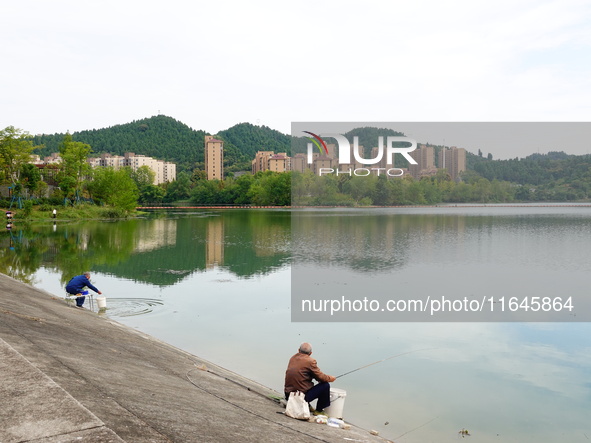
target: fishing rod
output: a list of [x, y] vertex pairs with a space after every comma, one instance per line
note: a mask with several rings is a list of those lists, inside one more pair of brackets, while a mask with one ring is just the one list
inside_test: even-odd
[[375, 362], [366, 365], [350, 371], [335, 377], [335, 378], [339, 378], [352, 373], [371, 366], [391, 359], [398, 357], [416, 352], [437, 349], [435, 348], [426, 348], [424, 349], [419, 349], [406, 352], [394, 355]]

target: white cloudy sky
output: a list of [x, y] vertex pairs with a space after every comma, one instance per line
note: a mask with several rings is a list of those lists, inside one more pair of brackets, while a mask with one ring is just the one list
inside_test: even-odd
[[[4, 2], [0, 16], [0, 127], [15, 126], [34, 134], [101, 128], [163, 113], [211, 134], [240, 122], [266, 125], [289, 134], [291, 121], [469, 122], [478, 121], [589, 121], [591, 97], [591, 2], [574, 0], [549, 1], [503, 0], [493, 2], [457, 1], [273, 1], [105, 0], [101, 1], [23, 0]], [[590, 153], [589, 143], [567, 149], [572, 154]], [[502, 152], [493, 152], [495, 158], [504, 157]]]

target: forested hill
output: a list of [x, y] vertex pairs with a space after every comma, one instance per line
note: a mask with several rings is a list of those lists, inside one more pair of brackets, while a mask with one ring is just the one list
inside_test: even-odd
[[[183, 171], [191, 172], [195, 169], [203, 169], [205, 130], [195, 130], [183, 123], [167, 116], [160, 115], [106, 128], [72, 133], [73, 140], [89, 144], [95, 154], [107, 153], [118, 155], [130, 152], [176, 163], [178, 172]], [[465, 181], [473, 181], [479, 177], [483, 177], [490, 181], [499, 180], [523, 185], [546, 186], [550, 184], [564, 188], [565, 192], [586, 195], [591, 194], [591, 156], [568, 155], [562, 152], [551, 152], [547, 154], [533, 154], [524, 158], [508, 160], [493, 160], [491, 155], [484, 157], [467, 152], [467, 166], [470, 173], [465, 177]], [[252, 159], [259, 150], [291, 153], [292, 137], [265, 126], [258, 126], [247, 123], [241, 123], [213, 135], [225, 141], [225, 172], [249, 170]], [[43, 149], [36, 151], [42, 157], [57, 152], [65, 134], [34, 136], [34, 145], [46, 145]], [[359, 136], [360, 145], [373, 146], [380, 135], [404, 135], [394, 131], [375, 128], [357, 128], [353, 134]], [[294, 139], [296, 152], [305, 152], [307, 137]], [[436, 159], [441, 146], [434, 146]], [[344, 135], [352, 136], [353, 131]], [[400, 167], [406, 166], [401, 162]]]
[[546, 154], [533, 154], [526, 157], [506, 160], [489, 160], [473, 156], [467, 167], [490, 181], [495, 180], [505, 181], [525, 185], [545, 185], [551, 183], [558, 185], [566, 185], [573, 190], [581, 190], [587, 193], [591, 193], [591, 155], [570, 155], [563, 152], [550, 152]]
[[291, 136], [265, 126], [256, 126], [249, 123], [240, 123], [226, 130], [221, 131], [216, 135], [224, 141], [225, 155], [232, 155], [231, 149], [236, 149], [235, 156], [239, 155], [243, 156], [242, 161], [248, 161], [249, 165], [254, 158], [257, 151], [274, 151], [275, 153], [286, 152], [290, 156], [291, 146]]
[[[126, 152], [150, 156], [158, 159], [180, 163], [193, 163], [203, 158], [204, 131], [194, 130], [188, 126], [170, 117], [161, 115], [107, 128], [82, 131], [73, 133], [72, 137], [74, 141], [79, 141], [90, 145], [94, 154], [109, 153], [115, 155], [122, 155]], [[64, 134], [35, 136], [34, 144], [42, 144], [46, 147], [38, 152], [42, 157], [58, 151], [58, 147], [63, 138]]]
[[[90, 145], [94, 154], [109, 153], [115, 155], [123, 155], [126, 151], [176, 163], [179, 171], [191, 171], [197, 167], [201, 167], [204, 160], [204, 136], [208, 134], [202, 130], [195, 130], [183, 123], [167, 116], [160, 115], [106, 128], [89, 130], [72, 133], [73, 141], [79, 141]], [[225, 162], [228, 172], [235, 170], [250, 169], [250, 163], [257, 150], [272, 150], [276, 152], [290, 152], [290, 137], [265, 126], [257, 126], [247, 123], [241, 123], [214, 135], [225, 141]], [[65, 134], [37, 135], [33, 141], [35, 145], [45, 145], [35, 153], [43, 157], [56, 152]]]

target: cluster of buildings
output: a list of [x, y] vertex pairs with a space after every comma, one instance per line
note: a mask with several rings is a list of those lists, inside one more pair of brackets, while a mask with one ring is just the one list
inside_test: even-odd
[[[304, 154], [297, 154], [291, 157], [285, 152], [276, 153], [272, 151], [258, 151], [251, 163], [251, 174], [264, 171], [271, 171], [281, 173], [291, 171], [305, 172], [309, 170], [318, 175], [321, 169], [338, 169], [343, 171], [349, 168], [355, 169], [369, 167], [356, 161], [348, 165], [339, 164], [336, 144], [327, 144], [328, 153], [321, 155], [315, 152], [312, 156], [312, 163], [308, 163], [308, 156]], [[408, 174], [417, 179], [426, 176], [433, 176], [441, 169], [446, 169], [453, 180], [457, 179], [460, 173], [466, 170], [466, 149], [454, 147], [440, 149], [436, 163], [435, 158], [435, 147], [419, 144], [417, 148], [409, 154], [418, 163], [407, 168], [399, 168], [404, 174]], [[159, 160], [146, 156], [128, 152], [122, 156], [107, 154], [103, 154], [99, 157], [87, 159], [91, 167], [112, 167], [116, 169], [129, 166], [134, 171], [143, 166], [149, 167], [155, 174], [154, 185], [176, 180], [176, 164]], [[224, 142], [212, 136], [205, 136], [205, 170], [208, 180], [224, 180]], [[37, 155], [33, 163], [43, 169], [47, 178], [51, 178], [51, 172], [61, 160], [58, 152], [41, 160]], [[379, 169], [392, 168], [396, 165], [386, 165], [386, 156], [379, 163], [371, 165], [369, 169], [373, 173]], [[377, 157], [377, 146], [371, 150], [371, 158]], [[364, 155], [364, 148], [359, 146], [360, 156]]]
[[[357, 169], [366, 167], [366, 165], [355, 161], [349, 165], [339, 164], [336, 144], [327, 144], [328, 152], [325, 156], [315, 152], [312, 157], [312, 163], [308, 163], [308, 156], [304, 154], [297, 154], [291, 158], [285, 152], [277, 153], [270, 151], [258, 151], [251, 163], [251, 170], [252, 174], [263, 171], [283, 172], [294, 171], [304, 172], [310, 169], [315, 175], [319, 175], [321, 170], [337, 168], [342, 171], [349, 169]], [[408, 174], [417, 179], [426, 176], [433, 176], [441, 169], [446, 169], [453, 180], [457, 179], [460, 173], [466, 170], [466, 149], [454, 147], [441, 149], [438, 154], [437, 164], [435, 160], [435, 147], [425, 145], [418, 145], [418, 148], [411, 152], [411, 157], [418, 163], [407, 168], [399, 168], [404, 174]], [[223, 179], [223, 142], [211, 136], [205, 136], [205, 167], [208, 180]], [[384, 156], [381, 162], [370, 166], [372, 173], [378, 174], [377, 169], [386, 169], [395, 167], [395, 165], [386, 165], [386, 157]], [[377, 146], [371, 150], [371, 158], [377, 157]], [[358, 147], [363, 157], [363, 146]]]
[[[155, 173], [154, 184], [156, 185], [167, 182], [171, 182], [176, 180], [176, 164], [170, 162], [166, 162], [142, 155], [139, 155], [129, 152], [122, 156], [107, 154], [103, 154], [99, 157], [88, 159], [88, 163], [93, 167], [110, 167], [117, 169], [128, 167], [135, 171], [142, 166], [147, 166]], [[44, 174], [47, 178], [51, 179], [56, 169], [51, 167], [61, 163], [61, 159], [59, 153], [54, 153], [49, 156], [41, 160], [39, 156], [34, 156], [33, 163], [43, 170]]]
[[116, 170], [125, 167], [129, 167], [134, 171], [143, 166], [147, 166], [155, 173], [154, 184], [156, 185], [167, 182], [171, 182], [176, 180], [176, 164], [170, 162], [166, 162], [142, 155], [139, 155], [129, 152], [121, 156], [107, 154], [103, 154], [97, 158], [89, 158], [88, 161], [92, 167], [111, 167]]

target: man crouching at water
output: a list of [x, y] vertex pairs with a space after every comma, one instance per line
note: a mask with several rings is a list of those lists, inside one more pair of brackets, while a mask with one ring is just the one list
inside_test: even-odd
[[66, 292], [72, 295], [77, 296], [76, 301], [76, 306], [82, 309], [86, 297], [81, 294], [85, 286], [89, 288], [100, 295], [102, 293], [94, 286], [90, 282], [90, 272], [85, 272], [84, 274], [73, 277], [66, 285]]
[[[328, 382], [336, 381], [336, 377], [325, 374], [318, 368], [316, 360], [311, 357], [312, 351], [312, 346], [308, 343], [301, 343], [299, 350], [289, 361], [285, 377], [285, 384], [284, 388], [286, 400], [291, 392], [299, 391], [305, 393], [305, 400], [309, 403], [317, 398], [316, 410], [320, 412], [324, 409], [330, 406], [330, 386]], [[311, 381], [314, 379], [318, 381], [316, 385]]]

